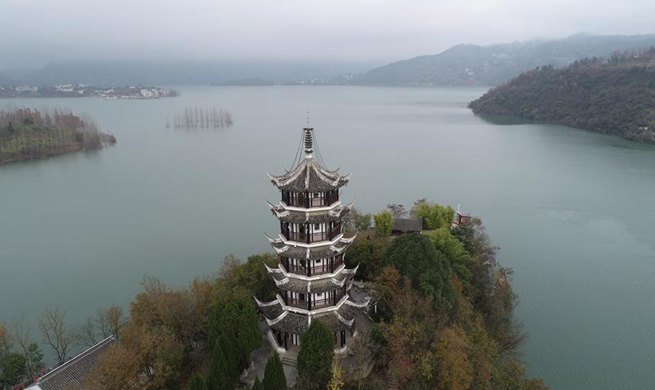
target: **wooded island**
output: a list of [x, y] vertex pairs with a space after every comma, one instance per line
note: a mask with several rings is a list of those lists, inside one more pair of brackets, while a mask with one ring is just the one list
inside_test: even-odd
[[78, 116], [68, 111], [56, 110], [44, 113], [34, 109], [25, 108], [8, 111], [0, 111], [0, 165], [23, 160], [35, 159], [83, 150], [96, 150], [115, 143], [117, 139], [112, 135], [103, 133], [99, 131], [97, 126], [92, 120]]
[[505, 84], [492, 89], [483, 96], [468, 105], [474, 112], [484, 117], [509, 117], [537, 122], [563, 125], [601, 133], [615, 135], [638, 142], [655, 143], [655, 47], [644, 51], [615, 54], [607, 58], [593, 58], [577, 61], [568, 67], [557, 69], [550, 66], [544, 66], [522, 74]]

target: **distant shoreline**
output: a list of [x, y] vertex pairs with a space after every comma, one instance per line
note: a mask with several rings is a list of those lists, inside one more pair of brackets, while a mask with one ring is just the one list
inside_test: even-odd
[[92, 86], [83, 84], [61, 84], [54, 86], [37, 86], [33, 85], [11, 86], [0, 86], [0, 98], [69, 98], [92, 97], [99, 97], [108, 100], [128, 99], [141, 100], [147, 100], [179, 96], [178, 92], [174, 90], [157, 87], [137, 85], [109, 88]]

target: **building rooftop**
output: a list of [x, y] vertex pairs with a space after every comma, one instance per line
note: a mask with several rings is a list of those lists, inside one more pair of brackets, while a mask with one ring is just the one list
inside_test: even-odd
[[392, 228], [392, 232], [405, 233], [418, 232], [422, 232], [422, 222], [420, 218], [398, 218], [394, 220]]
[[306, 157], [292, 170], [280, 176], [269, 175], [273, 184], [281, 190], [295, 192], [325, 192], [337, 189], [347, 184], [351, 175], [343, 176], [339, 175], [338, 170], [331, 171], [323, 167], [313, 157]]
[[315, 320], [323, 322], [326, 325], [334, 332], [350, 329], [356, 317], [361, 313], [365, 311], [370, 300], [368, 299], [361, 303], [356, 303], [348, 299], [344, 300], [336, 310], [332, 310], [311, 316], [312, 317], [283, 310], [281, 301], [279, 299], [267, 303], [257, 302], [261, 311], [270, 327], [280, 331], [301, 335], [305, 333], [309, 327], [311, 321]]
[[339, 220], [347, 215], [353, 208], [353, 204], [345, 205], [339, 204], [330, 210], [317, 212], [315, 211], [303, 211], [289, 210], [283, 205], [273, 205], [269, 203], [271, 209], [274, 215], [282, 222], [299, 223], [319, 223], [335, 221]]
[[309, 247], [301, 246], [295, 246], [289, 243], [285, 243], [281, 238], [275, 239], [270, 238], [268, 239], [278, 255], [292, 258], [314, 260], [326, 258], [335, 256], [341, 253], [351, 244], [355, 237], [345, 238], [343, 237], [334, 243], [325, 245]]
[[63, 364], [41, 377], [34, 384], [27, 388], [27, 390], [64, 390], [79, 389], [83, 388], [84, 382], [93, 369], [98, 360], [116, 341], [115, 336], [110, 336], [92, 347], [82, 352]]

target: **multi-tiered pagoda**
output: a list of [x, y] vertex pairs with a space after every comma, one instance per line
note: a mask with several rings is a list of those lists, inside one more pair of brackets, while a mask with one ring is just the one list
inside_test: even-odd
[[303, 132], [304, 144], [304, 156], [292, 170], [281, 176], [269, 176], [272, 182], [281, 192], [281, 201], [278, 205], [269, 204], [272, 211], [280, 222], [280, 236], [268, 239], [279, 256], [280, 261], [277, 268], [267, 268], [279, 290], [275, 300], [267, 303], [257, 302], [270, 328], [270, 339], [278, 349], [287, 349], [300, 343], [300, 338], [307, 330], [313, 321], [321, 321], [331, 329], [335, 336], [336, 346], [340, 349], [345, 349], [353, 331], [356, 316], [367, 308], [368, 299], [360, 303], [354, 302], [349, 295], [357, 268], [346, 269], [344, 261], [345, 252], [355, 237], [344, 238], [342, 222], [344, 217], [352, 208], [352, 204], [345, 205], [340, 202], [340, 189], [349, 182], [350, 176], [341, 176], [337, 170], [331, 172], [314, 158], [313, 128], [305, 128]]

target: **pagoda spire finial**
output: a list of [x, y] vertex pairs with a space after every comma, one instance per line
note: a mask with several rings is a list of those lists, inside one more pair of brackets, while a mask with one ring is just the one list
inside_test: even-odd
[[304, 142], [305, 148], [306, 158], [311, 158], [313, 157], [312, 152], [313, 154], [313, 128], [310, 127], [309, 118], [309, 111], [307, 111], [307, 125], [304, 129]]

